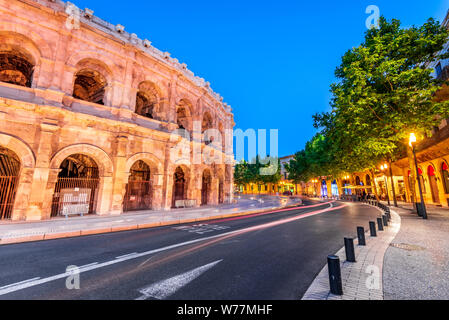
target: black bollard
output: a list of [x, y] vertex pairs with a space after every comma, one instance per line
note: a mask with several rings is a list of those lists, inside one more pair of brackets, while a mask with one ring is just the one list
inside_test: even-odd
[[359, 227], [357, 228], [358, 240], [359, 246], [366, 246], [366, 244], [365, 229], [363, 227]]
[[342, 282], [341, 273], [340, 260], [338, 256], [330, 255], [332, 256], [328, 256], [328, 268], [329, 272], [330, 288], [332, 294], [341, 296], [343, 293]]
[[348, 262], [354, 263], [356, 262], [355, 253], [354, 243], [354, 239], [350, 238], [345, 238], [344, 240], [345, 244], [346, 256], [347, 259], [345, 260]]
[[383, 219], [382, 218], [378, 218], [377, 220], [378, 226], [378, 230], [380, 231], [384, 231]]
[[388, 227], [389, 223], [388, 225], [388, 217], [385, 215], [383, 215], [382, 218], [383, 218], [383, 222], [385, 227]]
[[377, 233], [376, 226], [375, 222], [369, 222], [370, 228], [371, 237], [377, 237]]

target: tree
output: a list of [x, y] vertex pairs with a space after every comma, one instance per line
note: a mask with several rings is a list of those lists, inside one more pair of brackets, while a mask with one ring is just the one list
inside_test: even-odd
[[364, 43], [350, 50], [343, 56], [341, 65], [336, 69], [336, 75], [339, 81], [330, 87], [333, 95], [331, 112], [314, 115], [315, 127], [320, 128], [323, 135], [332, 142], [332, 151], [337, 166], [341, 170], [355, 171], [363, 169], [373, 169], [381, 161], [393, 158], [404, 151], [410, 131], [428, 136], [431, 128], [439, 124], [441, 120], [449, 116], [449, 101], [439, 102], [434, 99], [435, 93], [440, 89], [442, 82], [432, 77], [433, 70], [426, 67], [430, 62], [448, 57], [441, 54], [444, 44], [448, 41], [449, 31], [431, 18], [421, 27], [402, 28], [398, 20], [387, 21], [382, 16], [379, 29], [367, 30]]
[[[236, 184], [240, 186], [250, 184], [257, 184], [259, 193], [262, 185], [269, 184], [277, 184], [281, 179], [281, 171], [280, 162], [278, 158], [273, 158], [269, 157], [262, 159], [258, 156], [250, 163], [248, 163], [244, 160], [236, 165], [234, 173], [234, 180]], [[270, 169], [268, 170], [262, 171], [262, 169]], [[267, 172], [270, 174], [262, 174]]]

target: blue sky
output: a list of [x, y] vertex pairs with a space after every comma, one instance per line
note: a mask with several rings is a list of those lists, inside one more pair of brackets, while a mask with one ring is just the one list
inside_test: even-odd
[[345, 51], [361, 43], [366, 28], [365, 22], [368, 16], [365, 12], [368, 5], [376, 5], [386, 18], [398, 18], [406, 25], [420, 25], [431, 16], [441, 21], [449, 8], [449, 0], [369, 0], [324, 0], [320, 1], [304, 0], [228, 0], [224, 1], [206, 0], [139, 1], [73, 0], [77, 7], [94, 9], [96, 15], [109, 22], [124, 25], [127, 31], [136, 33], [141, 38], [147, 38], [160, 50], [169, 52], [181, 62], [185, 62], [194, 73], [210, 82], [213, 89], [222, 95], [233, 108], [237, 129], [279, 129], [279, 152], [281, 156], [292, 154], [304, 147], [306, 143], [315, 133], [312, 123], [312, 114], [329, 110], [329, 85], [335, 80], [334, 71]]

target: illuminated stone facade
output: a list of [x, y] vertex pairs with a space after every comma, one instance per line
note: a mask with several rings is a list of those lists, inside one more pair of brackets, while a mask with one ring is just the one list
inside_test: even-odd
[[[42, 220], [80, 212], [102, 215], [121, 215], [124, 208], [166, 210], [183, 204], [182, 200], [191, 200], [188, 205], [215, 204], [232, 201], [233, 171], [232, 130], [234, 126], [232, 110], [204, 79], [197, 77], [168, 53], [161, 52], [150, 43], [124, 31], [124, 27], [112, 25], [94, 16], [90, 9], [80, 10], [69, 3], [45, 0], [0, 0], [0, 165], [1, 219], [24, 220]], [[180, 141], [190, 148], [182, 160], [172, 152]], [[224, 138], [206, 141], [203, 132], [216, 128]], [[179, 128], [188, 130], [187, 140], [171, 134]], [[201, 159], [202, 153], [214, 155], [215, 162], [207, 165]], [[199, 132], [195, 131], [195, 123], [199, 123]], [[19, 162], [18, 169], [10, 165]]]

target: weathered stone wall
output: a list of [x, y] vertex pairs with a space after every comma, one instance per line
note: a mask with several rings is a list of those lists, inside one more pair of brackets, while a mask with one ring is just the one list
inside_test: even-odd
[[[0, 146], [15, 152], [21, 161], [22, 168], [13, 213], [13, 220], [38, 220], [50, 218], [52, 196], [62, 161], [72, 154], [84, 154], [90, 156], [99, 167], [100, 183], [96, 213], [102, 215], [122, 213], [123, 198], [131, 167], [139, 159], [150, 165], [153, 185], [153, 209], [168, 209], [172, 207], [173, 175], [180, 162], [170, 155], [174, 142], [170, 140], [172, 131], [178, 128], [177, 109], [182, 106], [187, 109], [188, 130], [192, 130], [195, 121], [201, 124], [206, 112], [212, 116], [212, 127], [224, 132], [234, 127], [232, 111], [203, 79], [196, 77], [181, 64], [150, 46], [145, 47], [135, 36], [115, 31], [113, 26], [95, 17], [86, 18], [83, 10], [78, 30], [67, 28], [66, 23], [70, 18], [65, 12], [65, 4], [60, 1], [32, 1], [0, 0], [0, 52], [13, 52], [17, 50], [35, 66], [30, 89], [15, 84], [0, 82]], [[233, 155], [232, 138], [225, 153], [218, 145], [205, 146], [201, 141], [201, 132], [195, 141], [188, 143], [191, 148], [208, 149], [223, 160], [220, 164], [192, 164], [184, 166], [188, 179], [188, 197], [200, 204], [203, 171], [209, 169], [212, 174], [212, 184], [209, 203], [218, 204], [218, 182], [223, 181], [226, 201], [232, 201], [232, 163]], [[107, 81], [102, 105], [84, 101], [73, 98], [74, 83], [77, 72], [87, 69], [101, 75]], [[135, 113], [137, 92], [148, 83], [157, 97], [153, 120]], [[194, 156], [193, 150], [189, 155], [191, 161]]]

